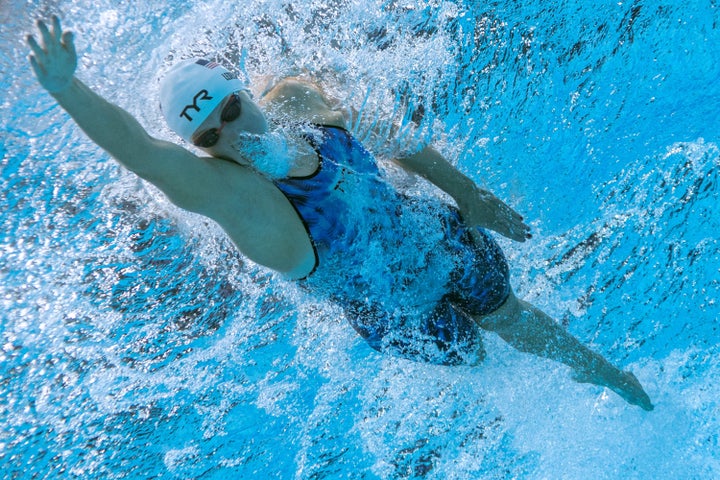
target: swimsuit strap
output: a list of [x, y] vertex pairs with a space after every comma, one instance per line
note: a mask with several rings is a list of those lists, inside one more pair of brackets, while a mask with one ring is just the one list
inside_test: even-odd
[[306, 138], [317, 154], [319, 160], [317, 170], [309, 176], [284, 178], [275, 181], [276, 186], [282, 191], [297, 211], [307, 230], [316, 252], [316, 266], [323, 262], [323, 258], [329, 253], [347, 249], [357, 234], [350, 219], [353, 200], [352, 194], [346, 193], [347, 182], [356, 181], [356, 174], [368, 174], [367, 180], [377, 182], [379, 171], [372, 156], [346, 129], [337, 126], [313, 125], [313, 132], [309, 132]]

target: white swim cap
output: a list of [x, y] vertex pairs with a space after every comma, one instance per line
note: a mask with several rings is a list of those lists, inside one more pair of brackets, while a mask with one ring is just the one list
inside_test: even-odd
[[201, 58], [195, 58], [182, 61], [172, 67], [160, 82], [160, 107], [169, 127], [188, 142], [199, 126], [225, 97], [234, 92], [246, 89], [245, 85], [231, 72], [217, 63]]

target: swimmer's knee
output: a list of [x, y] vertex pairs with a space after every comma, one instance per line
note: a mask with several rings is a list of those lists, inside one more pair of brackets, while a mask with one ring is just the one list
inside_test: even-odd
[[486, 330], [498, 333], [509, 328], [516, 322], [520, 314], [521, 310], [520, 300], [511, 291], [503, 304], [496, 310], [488, 314], [481, 316], [475, 318], [476, 323], [482, 328]]

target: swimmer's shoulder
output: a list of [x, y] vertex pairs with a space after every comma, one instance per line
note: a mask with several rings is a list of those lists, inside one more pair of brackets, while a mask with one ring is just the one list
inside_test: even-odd
[[310, 123], [334, 126], [345, 128], [347, 124], [345, 116], [341, 110], [332, 107], [332, 102], [324, 92], [317, 85], [297, 77], [289, 77], [278, 81], [262, 97], [261, 102], [276, 109], [280, 113], [293, 117], [298, 120]]

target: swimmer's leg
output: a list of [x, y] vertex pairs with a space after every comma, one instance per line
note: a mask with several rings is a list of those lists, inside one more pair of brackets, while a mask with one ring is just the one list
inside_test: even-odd
[[610, 388], [631, 404], [637, 405], [648, 411], [654, 408], [650, 399], [634, 375], [620, 370], [611, 365], [605, 358], [587, 348], [545, 313], [528, 303], [518, 299], [511, 293], [502, 307], [491, 314], [475, 319], [482, 328], [497, 333], [501, 338], [520, 351], [530, 353], [564, 363], [574, 370], [573, 378], [578, 382], [589, 383]]

